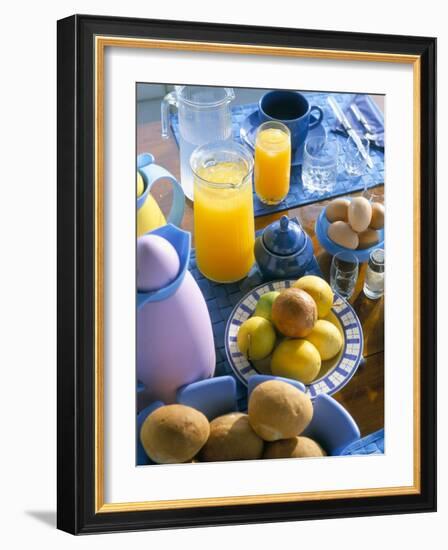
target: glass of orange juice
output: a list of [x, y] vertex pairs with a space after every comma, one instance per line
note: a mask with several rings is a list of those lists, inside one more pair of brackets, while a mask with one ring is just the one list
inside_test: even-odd
[[238, 281], [247, 275], [254, 262], [254, 244], [255, 236], [252, 185], [253, 159], [248, 149], [234, 142], [228, 141], [220, 141], [197, 147], [191, 155], [190, 162], [194, 177], [194, 225], [197, 269], [207, 278], [220, 283], [228, 283]]
[[291, 139], [289, 127], [278, 121], [269, 121], [260, 125], [257, 131], [255, 146], [255, 167], [254, 172], [255, 190], [260, 200], [265, 204], [274, 205], [279, 203], [285, 199], [289, 191], [291, 162]]

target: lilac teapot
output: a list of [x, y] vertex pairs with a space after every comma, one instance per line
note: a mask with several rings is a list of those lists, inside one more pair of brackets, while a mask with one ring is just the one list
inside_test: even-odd
[[147, 402], [159, 400], [165, 403], [174, 403], [177, 390], [184, 385], [213, 376], [216, 360], [212, 326], [205, 300], [196, 282], [188, 269], [191, 244], [191, 235], [169, 223], [137, 239], [137, 377], [145, 387], [144, 391]]

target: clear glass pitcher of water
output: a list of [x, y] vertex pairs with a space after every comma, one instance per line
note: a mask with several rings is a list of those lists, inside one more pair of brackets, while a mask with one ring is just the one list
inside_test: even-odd
[[194, 148], [207, 143], [232, 139], [232, 128], [230, 104], [235, 97], [233, 89], [229, 88], [197, 86], [175, 86], [175, 90], [165, 96], [161, 106], [162, 138], [168, 138], [169, 128], [169, 115], [171, 106], [177, 107], [179, 122], [179, 141], [181, 172], [181, 182], [184, 193], [189, 199], [193, 201], [193, 175], [190, 164], [190, 158]]

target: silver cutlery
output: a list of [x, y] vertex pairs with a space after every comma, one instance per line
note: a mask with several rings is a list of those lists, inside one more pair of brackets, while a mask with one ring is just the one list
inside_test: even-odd
[[357, 121], [361, 124], [365, 131], [364, 136], [370, 141], [376, 142], [381, 136], [381, 134], [375, 132], [374, 128], [370, 125], [365, 117], [356, 104], [352, 103], [350, 106], [350, 108]]
[[333, 97], [329, 96], [327, 100], [335, 116], [346, 132], [353, 140], [356, 146], [360, 152], [362, 156], [366, 161], [368, 167], [373, 169], [373, 162], [370, 156], [366, 150], [358, 134], [351, 126], [345, 114], [337, 102]]

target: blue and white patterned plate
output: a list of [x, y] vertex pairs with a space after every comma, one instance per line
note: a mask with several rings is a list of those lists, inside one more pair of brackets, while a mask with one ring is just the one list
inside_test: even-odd
[[[309, 395], [311, 399], [322, 393], [332, 395], [341, 389], [348, 383], [355, 373], [362, 360], [363, 344], [363, 334], [361, 324], [351, 305], [339, 295], [335, 294], [333, 307], [328, 319], [337, 326], [344, 338], [344, 345], [340, 353], [334, 359], [322, 362], [321, 370], [318, 378], [306, 386]], [[237, 335], [240, 325], [253, 314], [260, 296], [268, 292], [291, 287], [295, 280], [284, 280], [267, 283], [256, 287], [241, 299], [235, 307], [230, 316], [227, 323], [225, 337], [225, 348], [228, 361], [238, 379], [246, 385], [250, 377], [257, 374], [269, 374], [269, 359], [258, 362], [250, 362], [239, 350], [237, 344]]]

